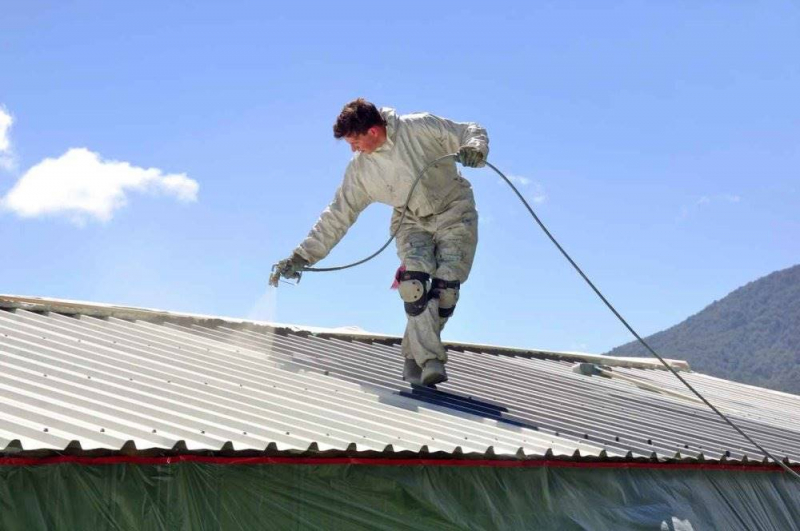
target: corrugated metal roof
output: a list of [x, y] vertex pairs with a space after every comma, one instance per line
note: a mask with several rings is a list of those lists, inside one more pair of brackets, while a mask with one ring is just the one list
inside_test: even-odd
[[[199, 318], [97, 305], [69, 305], [2, 296], [0, 308], [0, 452], [122, 450], [150, 448], [221, 451], [311, 451], [443, 452], [457, 456], [473, 453], [519, 458], [559, 456], [590, 458], [696, 458], [762, 461], [763, 456], [696, 400], [666, 371], [600, 356], [455, 345], [449, 349], [449, 381], [435, 390], [411, 387], [400, 379], [402, 368], [399, 338], [291, 329], [232, 320]], [[780, 457], [800, 462], [800, 397], [686, 372], [685, 377], [762, 445]], [[573, 370], [579, 360], [599, 365], [615, 378], [582, 375]]]

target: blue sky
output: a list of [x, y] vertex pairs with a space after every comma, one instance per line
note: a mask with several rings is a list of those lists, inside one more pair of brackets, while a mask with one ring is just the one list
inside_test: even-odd
[[[360, 95], [402, 113], [424, 110], [461, 121], [479, 121], [489, 130], [492, 162], [515, 177], [545, 222], [608, 297], [640, 332], [647, 335], [676, 323], [748, 281], [800, 262], [800, 6], [795, 2], [561, 2], [262, 3], [63, 2], [30, 2], [3, 7], [0, 23], [0, 227], [0, 293], [67, 298], [322, 326], [357, 325], [371, 331], [401, 334], [405, 318], [398, 295], [388, 289], [398, 261], [392, 249], [360, 268], [333, 274], [307, 274], [299, 286], [267, 290], [269, 269], [301, 240], [332, 196], [350, 156], [348, 145], [332, 138], [331, 125], [343, 103]], [[479, 248], [473, 272], [444, 338], [452, 340], [600, 353], [630, 338], [541, 233], [507, 187], [486, 169], [464, 171], [474, 185], [481, 219]], [[388, 237], [389, 206], [372, 205], [323, 265], [334, 265], [369, 254]]]

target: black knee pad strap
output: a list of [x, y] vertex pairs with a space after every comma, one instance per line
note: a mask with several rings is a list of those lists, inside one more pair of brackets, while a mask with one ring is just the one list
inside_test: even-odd
[[[448, 281], [438, 278], [433, 278], [431, 286], [430, 298], [440, 298], [441, 291], [448, 289], [452, 289], [456, 291], [456, 302], [458, 297], [458, 293], [460, 289], [460, 281]], [[439, 316], [443, 318], [448, 318], [453, 315], [455, 308], [455, 301], [451, 307], [439, 307]]]
[[438, 312], [441, 319], [442, 318], [448, 318], [452, 316], [454, 312], [455, 308], [455, 306], [448, 308], [439, 308]]

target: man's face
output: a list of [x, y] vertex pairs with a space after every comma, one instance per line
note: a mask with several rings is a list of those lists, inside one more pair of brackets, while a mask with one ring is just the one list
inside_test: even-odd
[[353, 152], [361, 152], [367, 154], [371, 154], [383, 144], [386, 138], [385, 130], [383, 128], [376, 126], [372, 126], [366, 133], [358, 135], [349, 135], [344, 137], [350, 146]]

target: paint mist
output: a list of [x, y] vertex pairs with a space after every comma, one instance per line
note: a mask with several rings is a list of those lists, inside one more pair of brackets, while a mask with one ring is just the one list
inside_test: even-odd
[[[274, 323], [277, 313], [277, 288], [271, 287], [267, 287], [263, 293], [258, 298], [247, 313], [246, 318], [251, 321], [271, 323]], [[267, 333], [264, 346], [256, 349], [267, 357], [271, 357], [273, 347], [274, 337], [272, 333]]]
[[248, 320], [274, 322], [277, 314], [277, 288], [271, 287], [267, 287], [254, 303], [248, 312], [246, 316]]

